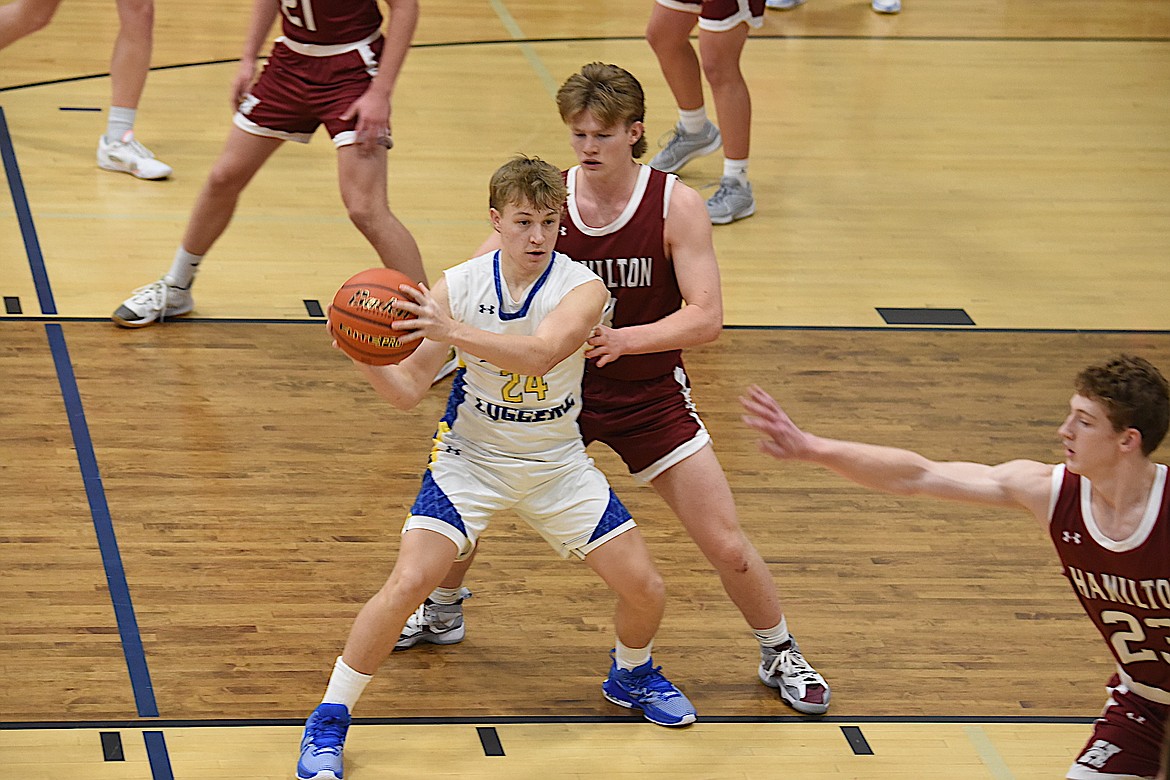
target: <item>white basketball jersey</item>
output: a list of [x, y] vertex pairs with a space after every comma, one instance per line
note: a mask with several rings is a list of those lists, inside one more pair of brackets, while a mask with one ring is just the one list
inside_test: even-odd
[[[490, 459], [503, 458], [557, 463], [585, 453], [577, 422], [581, 401], [581, 385], [586, 345], [582, 346], [543, 376], [525, 376], [506, 371], [480, 358], [458, 350], [461, 366], [454, 379], [447, 409], [435, 438], [439, 449], [457, 447]], [[586, 267], [555, 251], [547, 270], [526, 290], [510, 291], [500, 269], [498, 251], [471, 259], [445, 271], [452, 317], [482, 330], [502, 334], [533, 335], [542, 321], [572, 289], [599, 277]]]

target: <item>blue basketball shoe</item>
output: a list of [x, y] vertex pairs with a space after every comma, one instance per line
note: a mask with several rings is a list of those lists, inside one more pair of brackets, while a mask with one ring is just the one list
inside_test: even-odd
[[652, 659], [632, 670], [619, 669], [614, 662], [602, 687], [604, 696], [611, 702], [623, 707], [641, 710], [646, 719], [656, 724], [666, 726], [683, 726], [696, 721], [696, 709], [683, 693], [661, 674], [661, 667], [653, 667]]
[[297, 770], [298, 780], [343, 780], [343, 763], [342, 752], [347, 731], [351, 720], [347, 707], [341, 704], [321, 703], [313, 712], [306, 723]]

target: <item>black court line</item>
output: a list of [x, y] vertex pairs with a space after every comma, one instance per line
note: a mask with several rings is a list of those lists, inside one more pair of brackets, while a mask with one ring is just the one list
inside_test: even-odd
[[505, 754], [497, 732], [494, 727], [477, 727], [477, 731], [485, 756], [504, 756]]
[[23, 313], [19, 297], [13, 296], [4, 296], [4, 305], [6, 313], [18, 315]]
[[319, 301], [312, 299], [304, 299], [303, 303], [309, 316], [315, 318], [324, 318], [325, 315], [319, 302]]
[[868, 743], [859, 727], [853, 726], [842, 726], [841, 730], [853, 751], [855, 755], [874, 755], [874, 752]]
[[952, 308], [897, 308], [879, 307], [875, 309], [887, 324], [896, 325], [940, 325], [973, 326], [976, 324], [964, 309]]
[[58, 314], [50, 287], [42, 253], [16, 157], [3, 108], [0, 106], [0, 158], [2, 158], [13, 203], [38, 297], [42, 314], [49, 315]]
[[[723, 326], [726, 331], [757, 331], [872, 332], [895, 333], [918, 332], [942, 332], [984, 334], [989, 333], [1109, 335], [1170, 335], [1170, 329], [1080, 328], [981, 327], [958, 329], [951, 327], [929, 326], [834, 326], [812, 325], [743, 325], [729, 324]], [[203, 324], [233, 324], [250, 325], [263, 324], [320, 325], [320, 319], [264, 318], [205, 318], [185, 316], [167, 321], [156, 327], [170, 327]], [[39, 322], [110, 323], [109, 317], [29, 316], [0, 316], [0, 325], [6, 322]]]
[[[753, 35], [754, 40], [859, 41], [966, 43], [1093, 43], [1097, 44], [1170, 43], [1170, 38], [1153, 36], [1044, 37], [1040, 36], [909, 36], [839, 35], [793, 35], [775, 33]], [[452, 49], [485, 46], [501, 46], [604, 42], [644, 42], [644, 36], [576, 36], [570, 37], [488, 39], [475, 41], [447, 41], [411, 44], [411, 49]], [[0, 93], [109, 77], [108, 72], [58, 78], [20, 84], [0, 88]], [[237, 58], [181, 63], [151, 67], [149, 72], [155, 72], [235, 63], [240, 62]]]
[[98, 107], [74, 107], [62, 106], [57, 110], [65, 112], [94, 112], [99, 113], [103, 110]]
[[[704, 716], [699, 721], [703, 723], [739, 724], [808, 724], [829, 723], [852, 724], [864, 723], [885, 724], [1010, 724], [1083, 725], [1095, 722], [1095, 716], [829, 716]], [[304, 727], [304, 718], [262, 719], [162, 719], [140, 720], [0, 722], [0, 731], [36, 730], [169, 728], [174, 729], [199, 728]], [[518, 725], [614, 723], [645, 724], [645, 719], [637, 715], [623, 716], [550, 716], [436, 717], [359, 717], [352, 720], [353, 725]]]
[[120, 732], [102, 732], [99, 734], [102, 747], [103, 755], [105, 761], [125, 761], [122, 739]]

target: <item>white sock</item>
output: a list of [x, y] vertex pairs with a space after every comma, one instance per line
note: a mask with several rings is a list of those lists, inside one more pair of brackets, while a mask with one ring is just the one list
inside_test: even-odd
[[704, 105], [694, 110], [687, 110], [679, 109], [679, 123], [686, 134], [694, 134], [700, 132], [706, 125], [709, 121], [706, 114]]
[[782, 616], [781, 621], [774, 628], [753, 632], [762, 647], [774, 648], [790, 640], [791, 637], [787, 628], [786, 621], [786, 617]]
[[450, 588], [437, 587], [432, 592], [429, 599], [436, 604], [451, 605], [459, 604], [462, 599], [462, 587]]
[[615, 646], [615, 655], [614, 659], [618, 668], [627, 670], [631, 670], [649, 661], [651, 657], [652, 640], [645, 648], [631, 648], [626, 646], [618, 639]]
[[181, 245], [176, 252], [171, 268], [163, 278], [169, 286], [185, 289], [190, 288], [203, 256], [189, 253]]
[[349, 667], [340, 655], [336, 660], [322, 703], [332, 703], [343, 704], [351, 712], [372, 676], [360, 673]]
[[741, 160], [733, 160], [725, 157], [723, 177], [732, 177], [738, 180], [740, 184], [745, 186], [748, 184], [747, 173], [749, 161], [747, 157]]
[[105, 135], [107, 142], [121, 141], [125, 134], [133, 129], [136, 116], [136, 109], [116, 106], [111, 106], [109, 110]]

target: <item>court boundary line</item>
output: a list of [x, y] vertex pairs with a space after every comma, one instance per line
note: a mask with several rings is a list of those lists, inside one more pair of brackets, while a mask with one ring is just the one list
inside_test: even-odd
[[[872, 41], [962, 43], [1056, 43], [1135, 44], [1146, 43], [1163, 44], [1170, 43], [1170, 37], [1050, 37], [1028, 36], [885, 36], [849, 35], [792, 35], [780, 33], [770, 34], [761, 33], [751, 36], [754, 40], [830, 41]], [[411, 50], [482, 46], [644, 41], [644, 36], [624, 36], [557, 37], [543, 38], [508, 38], [466, 41], [450, 41], [411, 44]], [[0, 94], [26, 89], [110, 77], [109, 72], [72, 76], [0, 87]], [[150, 72], [238, 63], [240, 58], [219, 59], [152, 66]], [[262, 61], [267, 59], [267, 55], [259, 57]]]
[[[1068, 335], [1170, 335], [1170, 329], [1092, 328], [1061, 328], [942, 326], [915, 325], [911, 326], [883, 325], [842, 326], [834, 325], [748, 325], [724, 324], [723, 331], [778, 331], [875, 332], [951, 332], [972, 334], [985, 333], [1018, 333]], [[257, 325], [279, 324], [300, 325], [323, 325], [325, 318], [212, 318], [183, 316], [159, 324], [165, 327], [180, 325], [219, 324]], [[0, 324], [15, 322], [32, 322], [95, 323], [112, 324], [109, 317], [93, 316], [0, 315]]]
[[[702, 716], [698, 722], [728, 724], [935, 724], [943, 725], [964, 724], [997, 724], [1086, 725], [1096, 721], [1094, 716], [820, 716], [781, 715], [777, 716]], [[144, 719], [77, 721], [26, 721], [0, 722], [0, 731], [35, 730], [95, 729], [230, 728], [253, 727], [304, 727], [304, 718], [203, 719], [156, 719]], [[461, 716], [449, 717], [429, 716], [407, 717], [354, 717], [352, 725], [529, 725], [646, 723], [640, 715], [620, 716], [491, 716], [477, 717]]]

